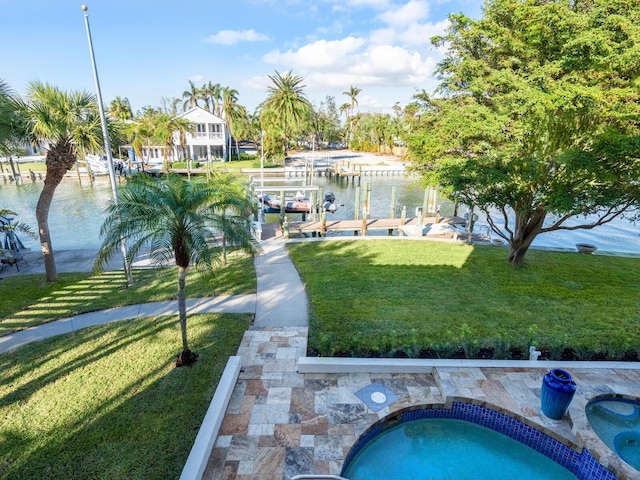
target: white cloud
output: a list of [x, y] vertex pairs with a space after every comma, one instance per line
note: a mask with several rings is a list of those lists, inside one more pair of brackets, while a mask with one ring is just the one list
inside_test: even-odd
[[416, 23], [428, 18], [429, 10], [429, 6], [427, 2], [423, 0], [412, 0], [400, 7], [394, 7], [379, 15], [378, 18], [389, 25], [399, 28]]
[[200, 74], [195, 74], [197, 75], [190, 76], [188, 79], [195, 83], [196, 82], [200, 82], [202, 81], [204, 77]]
[[242, 42], [255, 42], [268, 41], [269, 37], [263, 34], [259, 33], [252, 29], [239, 31], [231, 30], [222, 30], [217, 33], [206, 38], [205, 41], [211, 43], [230, 45]]
[[264, 56], [264, 60], [268, 63], [284, 65], [294, 69], [298, 68], [309, 69], [333, 67], [344, 64], [348, 60], [348, 56], [356, 52], [364, 43], [363, 39], [352, 37], [348, 37], [342, 40], [326, 41], [328, 40], [320, 40], [306, 45], [295, 51], [292, 50], [282, 53], [278, 50], [271, 51]]
[[377, 10], [381, 10], [390, 7], [390, 0], [326, 0], [333, 5], [333, 11], [346, 11], [353, 8], [372, 8]]
[[309, 85], [317, 86], [338, 87], [351, 84], [356, 84], [361, 87], [365, 85], [414, 85], [424, 81], [431, 76], [436, 62], [431, 58], [422, 58], [420, 53], [399, 46], [387, 45], [372, 45], [366, 48], [362, 39], [349, 37], [341, 41], [330, 41], [322, 40], [304, 46], [297, 50], [283, 53], [276, 51], [271, 52], [264, 57], [265, 62], [283, 66], [303, 76]]

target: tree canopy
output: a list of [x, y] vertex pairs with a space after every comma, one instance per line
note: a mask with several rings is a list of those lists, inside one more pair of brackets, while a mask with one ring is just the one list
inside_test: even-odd
[[634, 217], [640, 200], [640, 140], [637, 136], [640, 107], [640, 5], [633, 0], [490, 0], [485, 3], [484, 17], [477, 21], [460, 14], [450, 15], [450, 26], [445, 36], [433, 38], [434, 45], [447, 49], [445, 57], [436, 69], [441, 83], [436, 96], [418, 95], [418, 121], [409, 140], [409, 153], [416, 169], [429, 185], [441, 186], [454, 200], [478, 207], [486, 214], [490, 228], [510, 243], [509, 262], [521, 265], [528, 248], [538, 234], [561, 229], [593, 228], [623, 215]]

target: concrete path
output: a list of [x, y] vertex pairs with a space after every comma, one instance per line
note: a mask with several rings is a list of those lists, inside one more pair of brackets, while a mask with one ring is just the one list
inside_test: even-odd
[[[297, 272], [286, 251], [284, 243], [281, 239], [271, 239], [261, 243], [262, 254], [254, 260], [257, 279], [257, 295], [220, 296], [186, 300], [188, 313], [255, 313], [254, 326], [259, 328], [272, 327], [308, 327], [307, 299], [304, 287]], [[4, 353], [31, 342], [74, 331], [91, 326], [122, 320], [161, 315], [177, 314], [177, 301], [173, 300], [113, 308], [69, 317], [0, 337], [0, 353]], [[70, 251], [55, 253], [59, 271], [91, 271], [91, 265], [95, 256], [95, 251], [86, 250]], [[2, 272], [10, 277], [17, 274], [34, 273], [44, 273], [44, 266], [35, 256], [25, 268]], [[123, 262], [121, 257], [110, 262], [113, 270]], [[74, 270], [68, 270], [64, 259], [72, 263]], [[1, 274], [0, 279], [6, 276]]]
[[308, 327], [308, 302], [306, 294], [298, 273], [285, 248], [284, 242], [280, 239], [270, 239], [260, 243], [264, 253], [255, 259], [254, 263], [257, 277], [257, 292], [256, 313], [254, 327]]

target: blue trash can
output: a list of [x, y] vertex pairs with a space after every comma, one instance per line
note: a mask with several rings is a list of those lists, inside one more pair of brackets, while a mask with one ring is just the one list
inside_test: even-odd
[[576, 385], [570, 373], [561, 369], [552, 369], [544, 375], [542, 384], [541, 399], [542, 412], [549, 418], [558, 420], [562, 418], [566, 412], [571, 402], [576, 390]]

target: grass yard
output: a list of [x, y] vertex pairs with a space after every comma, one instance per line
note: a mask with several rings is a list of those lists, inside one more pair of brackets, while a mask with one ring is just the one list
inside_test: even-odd
[[527, 255], [528, 265], [520, 268], [511, 267], [506, 260], [507, 249], [488, 246], [477, 246], [432, 242], [378, 240], [374, 241], [338, 241], [289, 244], [289, 251], [305, 284], [310, 301], [310, 354], [348, 356], [510, 358], [528, 358], [528, 345], [535, 345], [543, 351], [543, 358], [584, 359], [634, 359], [640, 349], [640, 283], [637, 278], [640, 259], [531, 250]]
[[[177, 298], [177, 267], [168, 267], [159, 269], [141, 269], [134, 272], [135, 284], [127, 288], [123, 271], [107, 272], [100, 275], [92, 275], [88, 273], [60, 273], [58, 282], [46, 284], [44, 275], [19, 275], [5, 278], [0, 283], [0, 296], [3, 300], [0, 304], [0, 336], [16, 331], [76, 314], [113, 307], [173, 299]], [[192, 298], [228, 294], [256, 293], [256, 279], [252, 259], [246, 255], [230, 254], [228, 258], [228, 264], [219, 268], [213, 277], [203, 277], [193, 268], [189, 268], [186, 287], [187, 296]]]
[[243, 334], [250, 324], [251, 315], [190, 315], [188, 330], [191, 348], [200, 354], [198, 361], [190, 368], [174, 368], [174, 357], [181, 349], [180, 328], [176, 317], [161, 317], [119, 322], [87, 329], [32, 344], [0, 356], [0, 478], [16, 480], [57, 479], [163, 480], [179, 476], [229, 356], [235, 355]]

